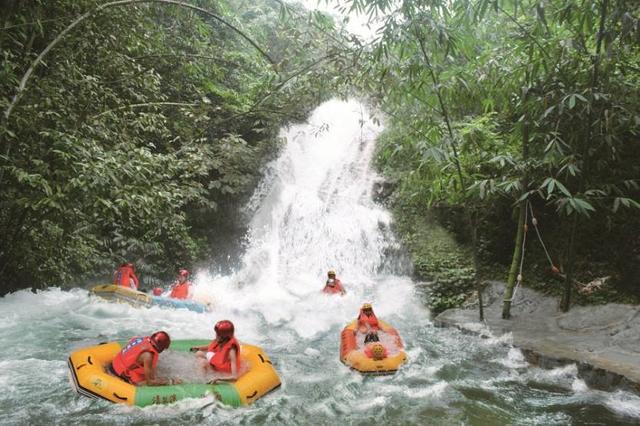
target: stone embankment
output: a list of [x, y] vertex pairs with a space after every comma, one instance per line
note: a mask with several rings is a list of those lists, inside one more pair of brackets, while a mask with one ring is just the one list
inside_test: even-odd
[[512, 309], [512, 320], [501, 319], [504, 284], [491, 281], [483, 293], [485, 308], [485, 322], [479, 322], [477, 304], [460, 309], [450, 309], [437, 316], [434, 323], [439, 326], [452, 326], [475, 334], [495, 336], [511, 332], [513, 345], [521, 349], [529, 362], [547, 367], [576, 362], [581, 377], [592, 387], [603, 389], [621, 387], [640, 392], [640, 306], [614, 304], [574, 307], [567, 313], [562, 313], [558, 308], [558, 300], [541, 294], [528, 288], [519, 288]]

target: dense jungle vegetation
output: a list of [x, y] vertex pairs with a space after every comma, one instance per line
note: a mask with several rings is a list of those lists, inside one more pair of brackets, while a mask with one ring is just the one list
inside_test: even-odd
[[[238, 210], [260, 176], [260, 167], [278, 151], [278, 127], [301, 118], [324, 98], [358, 93], [385, 113], [387, 130], [379, 142], [377, 164], [394, 186], [390, 200], [402, 236], [414, 256], [417, 277], [434, 280], [429, 301], [436, 311], [459, 304], [485, 277], [507, 279], [509, 299], [518, 280], [529, 286], [542, 282], [561, 297], [563, 310], [569, 308], [576, 286], [583, 298], [631, 301], [640, 294], [640, 93], [640, 3], [634, 0], [352, 0], [342, 2], [341, 9], [369, 16], [381, 28], [371, 40], [357, 40], [327, 16], [276, 0], [240, 1], [227, 0], [5, 1], [1, 12], [0, 45], [2, 49], [0, 152], [0, 275], [8, 289], [77, 283], [109, 272], [115, 263], [126, 259], [137, 263], [149, 276], [169, 274], [179, 265], [204, 263], [238, 248], [243, 226]], [[449, 227], [459, 240], [439, 243], [424, 233], [437, 221]], [[589, 280], [610, 276], [604, 285], [584, 286]], [[503, 315], [508, 318], [510, 302], [506, 300]]]
[[278, 1], [180, 1], [16, 0], [3, 2], [0, 11], [0, 49], [3, 57], [0, 72], [0, 108], [2, 112], [0, 135], [0, 271], [3, 293], [17, 288], [72, 284], [110, 276], [115, 264], [127, 260], [135, 263], [144, 279], [173, 275], [179, 265], [193, 266], [216, 258], [218, 266], [226, 261], [226, 254], [238, 249], [244, 232], [238, 210], [260, 177], [261, 166], [278, 152], [278, 129], [287, 122], [302, 119], [308, 111], [331, 94], [335, 77], [347, 63], [344, 59], [344, 37], [323, 14], [306, 15], [300, 7], [285, 7]]
[[[390, 128], [381, 142], [378, 164], [398, 185], [393, 201], [402, 232], [417, 254], [418, 275], [436, 280], [432, 290], [432, 305], [437, 311], [460, 303], [460, 294], [472, 290], [473, 282], [484, 276], [509, 280], [506, 298], [510, 299], [518, 279], [529, 285], [545, 281], [547, 290], [561, 294], [561, 308], [568, 309], [575, 286], [589, 300], [637, 301], [640, 294], [640, 188], [640, 94], [640, 2], [621, 0], [548, 0], [356, 1], [352, 5], [370, 15], [385, 15], [382, 34], [372, 53], [369, 84], [390, 119]], [[438, 258], [438, 244], [414, 238], [426, 217], [446, 224], [473, 248], [475, 269], [481, 276], [475, 276], [469, 262]], [[509, 317], [510, 300], [504, 303], [503, 317]], [[538, 230], [548, 250], [548, 258], [538, 240]], [[611, 278], [584, 285], [595, 278], [607, 276]], [[524, 246], [528, 255], [520, 272]]]

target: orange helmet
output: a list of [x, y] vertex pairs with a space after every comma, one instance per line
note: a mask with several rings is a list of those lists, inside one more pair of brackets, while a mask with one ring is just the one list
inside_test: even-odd
[[158, 352], [162, 352], [170, 346], [171, 342], [170, 336], [164, 331], [160, 331], [155, 333], [150, 337], [150, 341], [152, 345]]
[[222, 337], [229, 338], [233, 337], [234, 333], [234, 326], [232, 322], [228, 320], [222, 320], [215, 324], [214, 330], [215, 330], [217, 336]]

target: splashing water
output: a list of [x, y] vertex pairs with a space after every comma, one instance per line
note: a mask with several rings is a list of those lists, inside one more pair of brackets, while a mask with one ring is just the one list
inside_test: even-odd
[[[321, 105], [305, 124], [293, 126], [282, 133], [288, 141], [279, 158], [272, 163], [246, 210], [252, 221], [242, 268], [229, 276], [196, 275], [195, 298], [214, 302], [213, 313], [200, 314], [184, 310], [148, 309], [110, 303], [89, 296], [85, 289], [66, 291], [54, 288], [36, 293], [21, 291], [0, 298], [0, 424], [83, 424], [207, 422], [213, 424], [363, 424], [375, 421], [387, 424], [499, 424], [638, 423], [640, 400], [634, 393], [592, 391], [577, 376], [575, 365], [546, 371], [528, 365], [518, 350], [509, 347], [505, 338], [483, 339], [434, 327], [416, 289], [408, 276], [399, 274], [388, 254], [395, 252], [398, 244], [390, 231], [390, 213], [374, 203], [370, 192], [377, 177], [370, 164], [380, 127], [373, 124], [363, 104], [334, 100]], [[213, 338], [213, 323], [224, 318], [233, 320], [239, 340], [264, 347], [282, 378], [283, 387], [247, 408], [227, 409], [208, 399], [183, 401], [173, 405], [140, 409], [75, 396], [68, 382], [66, 359], [71, 350], [103, 341], [120, 340], [164, 328], [175, 338]], [[396, 326], [404, 340], [409, 361], [395, 376], [364, 377], [343, 366], [338, 359], [340, 330], [356, 316], [362, 302], [371, 302], [377, 315]], [[334, 269], [348, 291], [345, 297], [321, 294], [328, 269]], [[171, 355], [162, 364], [188, 362], [184, 355]], [[189, 366], [177, 365], [170, 368], [189, 374]]]

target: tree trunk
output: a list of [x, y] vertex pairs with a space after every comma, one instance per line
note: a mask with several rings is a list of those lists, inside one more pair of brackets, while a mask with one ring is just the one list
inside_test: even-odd
[[512, 263], [509, 271], [508, 278], [503, 301], [502, 319], [508, 319], [511, 317], [510, 313], [511, 301], [518, 272], [518, 267], [520, 263], [521, 256], [523, 255], [522, 250], [522, 244], [524, 237], [524, 231], [526, 207], [526, 201], [521, 203], [519, 207], [518, 228], [515, 241], [514, 254], [513, 252]]
[[478, 301], [479, 306], [478, 307], [479, 321], [484, 321], [484, 316], [482, 290], [482, 286], [479, 279], [478, 280], [477, 274], [479, 267], [477, 234], [478, 226], [477, 228], [478, 217], [469, 211], [468, 216], [470, 230], [472, 238], [472, 250], [474, 270], [474, 274], [475, 288], [477, 293]]
[[578, 217], [575, 213], [571, 226], [569, 242], [566, 275], [564, 283], [564, 289], [560, 305], [561, 310], [565, 312], [569, 311], [570, 307], [572, 289], [574, 272], [575, 250], [575, 238], [578, 221]]
[[[503, 303], [502, 319], [508, 319], [511, 317], [510, 312], [511, 303], [518, 270], [518, 265], [521, 263], [522, 251], [527, 204], [526, 199], [519, 204], [518, 225], [511, 267], [508, 276]], [[525, 165], [529, 157], [529, 149], [530, 123], [528, 113], [528, 101], [530, 89], [531, 73], [528, 68], [525, 74], [525, 85], [522, 90], [522, 103], [524, 107], [522, 137], [522, 160]], [[521, 179], [521, 183], [523, 194], [527, 190], [528, 184], [528, 176], [526, 166]], [[533, 51], [533, 46], [529, 46], [529, 63], [532, 63]]]
[[[579, 190], [583, 192], [585, 185], [585, 179], [589, 172], [590, 166], [588, 146], [591, 142], [593, 134], [592, 129], [594, 105], [595, 101], [594, 93], [599, 84], [599, 65], [608, 7], [608, 0], [602, 0], [601, 5], [601, 12], [597, 37], [592, 74], [590, 101], [590, 106], [588, 117], [586, 137], [582, 143], [583, 170], [579, 182]], [[575, 238], [579, 220], [577, 212], [573, 212], [574, 216], [571, 226], [567, 256], [566, 275], [563, 294], [560, 305], [562, 311], [567, 312], [570, 308], [571, 296], [571, 292], [574, 279], [575, 245]]]

